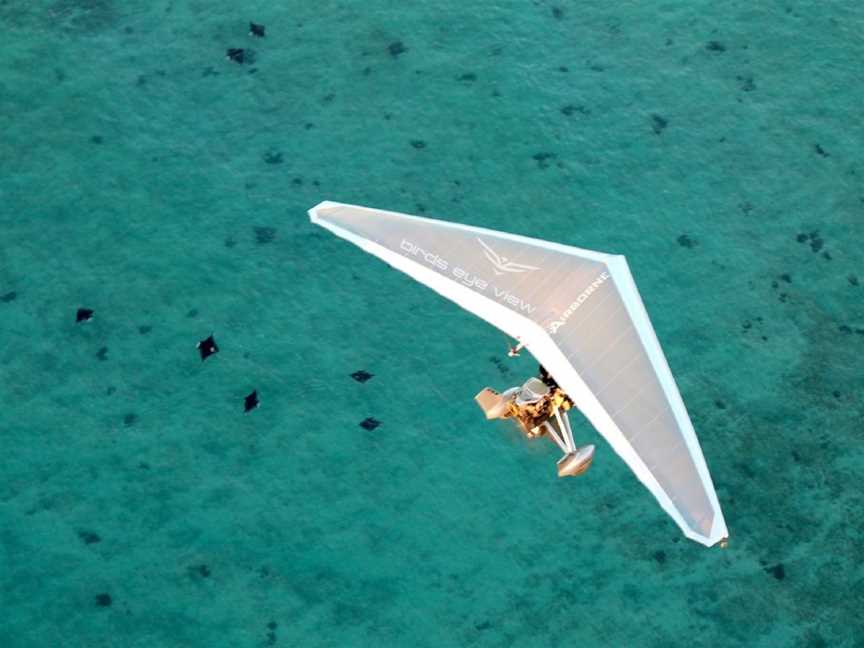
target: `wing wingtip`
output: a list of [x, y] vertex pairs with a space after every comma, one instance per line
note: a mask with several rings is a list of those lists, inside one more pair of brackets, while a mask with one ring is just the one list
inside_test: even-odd
[[342, 206], [342, 203], [326, 200], [324, 200], [308, 210], [308, 213], [312, 222], [317, 223], [320, 219], [320, 212], [329, 209]]

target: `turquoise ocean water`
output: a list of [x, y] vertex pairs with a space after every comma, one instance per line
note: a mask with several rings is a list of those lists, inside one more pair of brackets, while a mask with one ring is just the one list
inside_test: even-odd
[[[97, 0], [0, 0], [0, 645], [6, 647], [311, 646], [864, 647], [864, 494], [864, 400], [864, 155], [864, 9], [859, 2], [401, 2], [156, 2]], [[578, 480], [557, 480], [553, 444], [527, 444], [507, 427], [487, 424], [471, 399], [482, 386], [509, 387], [535, 371], [530, 357], [510, 362], [501, 333], [308, 221], [306, 210], [325, 198], [485, 226], [627, 256], [703, 446], [730, 529], [729, 549], [708, 549], [687, 540], [587, 422], [574, 418], [577, 439], [599, 445], [593, 468]], [[222, 351], [202, 364], [194, 345], [212, 332]], [[244, 416], [242, 398], [256, 388], [262, 407]], [[225, 59], [228, 47], [249, 49], [243, 65]], [[263, 40], [247, 36], [249, 19], [267, 25]], [[79, 306], [95, 310], [93, 321], [75, 325]], [[348, 375], [362, 368], [375, 376], [361, 385]], [[382, 422], [373, 432], [357, 425], [369, 416]]]

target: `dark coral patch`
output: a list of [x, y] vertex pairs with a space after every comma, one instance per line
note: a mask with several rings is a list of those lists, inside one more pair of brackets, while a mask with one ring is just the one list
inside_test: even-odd
[[418, 149], [422, 149], [426, 147], [426, 145], [425, 141], [419, 140], [412, 140], [410, 143], [413, 148]]
[[814, 149], [816, 153], [822, 157], [828, 157], [830, 156], [821, 145], [817, 143], [817, 144], [814, 145]]
[[712, 40], [707, 43], [705, 47], [708, 51], [716, 52], [721, 53], [726, 51], [726, 47], [722, 43], [718, 41]]
[[[820, 236], [818, 230], [814, 230], [808, 233], [799, 233], [796, 237], [796, 241], [803, 244], [809, 240], [811, 250], [815, 253], [819, 252], [824, 245], [824, 241]], [[830, 260], [830, 254], [826, 258]], [[827, 253], [826, 251], [823, 255], [824, 257]]]
[[277, 231], [276, 228], [269, 226], [256, 226], [253, 228], [255, 235], [257, 244], [261, 245], [270, 243], [275, 240]]
[[550, 164], [550, 160], [552, 160], [557, 156], [553, 153], [547, 152], [541, 152], [533, 155], [532, 159], [536, 161], [539, 169], [544, 169], [548, 168]]
[[784, 567], [782, 563], [778, 563], [778, 564], [771, 567], [765, 567], [764, 571], [774, 576], [778, 580], [783, 580], [785, 577], [785, 571]]
[[465, 73], [456, 78], [458, 80], [464, 82], [473, 82], [477, 80], [477, 75], [474, 73]]
[[664, 564], [666, 561], [666, 555], [664, 551], [663, 550], [659, 550], [655, 552], [653, 556], [656, 562], [660, 564]]
[[1, 296], [0, 297], [0, 301], [7, 303], [11, 302], [17, 298], [17, 294], [15, 291], [11, 291]]
[[78, 531], [79, 538], [87, 545], [101, 542], [101, 537], [97, 533], [85, 530]]
[[552, 14], [554, 18], [558, 20], [562, 20], [564, 17], [564, 11], [562, 8], [558, 7], [552, 7]]
[[668, 124], [668, 120], [661, 116], [657, 114], [652, 114], [651, 117], [652, 125], [652, 129], [655, 134], [659, 135], [667, 128]]
[[139, 333], [143, 335], [147, 334], [152, 331], [152, 326], [148, 325], [142, 325], [138, 327], [138, 329]]
[[388, 51], [391, 56], [395, 58], [407, 51], [407, 49], [401, 41], [396, 41], [391, 43], [388, 47]]
[[101, 607], [108, 607], [112, 605], [112, 598], [109, 594], [105, 593], [101, 593], [95, 596], [95, 600], [96, 604]]
[[107, 360], [108, 348], [103, 346], [104, 347], [100, 348], [96, 355], [97, 358], [101, 361], [105, 361]]
[[127, 427], [134, 425], [138, 418], [137, 414], [131, 413], [127, 413], [123, 419], [124, 423]]
[[687, 234], [681, 234], [677, 239], [678, 244], [683, 247], [689, 248], [693, 248], [697, 244], [695, 240], [691, 239]]
[[267, 164], [273, 165], [277, 165], [282, 163], [284, 158], [282, 153], [278, 151], [271, 149], [262, 156], [264, 160]]
[[190, 566], [187, 568], [187, 572], [191, 578], [208, 578], [211, 574], [209, 567], [205, 564], [201, 564], [199, 565]]
[[735, 77], [739, 82], [739, 86], [742, 91], [746, 92], [750, 92], [756, 89], [756, 86], [752, 75], [740, 75]]
[[848, 281], [851, 286], [855, 286], [855, 287], [859, 286], [859, 281], [858, 277], [854, 274], [850, 274], [847, 278]]
[[355, 372], [350, 375], [353, 379], [360, 383], [364, 383], [372, 378], [374, 375], [364, 370], [360, 370]]
[[578, 113], [584, 116], [590, 115], [590, 111], [582, 105], [577, 105], [569, 104], [561, 108], [561, 113], [568, 117]]
[[720, 410], [726, 409], [726, 404], [721, 400], [715, 400], [714, 404], [717, 409], [722, 409]]

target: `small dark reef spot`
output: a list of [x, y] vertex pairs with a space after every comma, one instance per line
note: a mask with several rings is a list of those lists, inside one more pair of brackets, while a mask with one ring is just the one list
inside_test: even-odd
[[573, 116], [576, 112], [586, 117], [591, 112], [582, 105], [577, 105], [569, 104], [561, 108], [560, 112], [566, 116]]
[[545, 152], [541, 152], [533, 155], [531, 158], [537, 162], [538, 168], [545, 169], [549, 167], [550, 161], [556, 157], [555, 153]]
[[281, 152], [271, 149], [262, 156], [264, 160], [267, 164], [274, 165], [281, 164], [283, 161], [283, 155]]
[[109, 594], [105, 593], [101, 593], [95, 596], [95, 600], [97, 605], [101, 607], [108, 607], [112, 605], [112, 598]]
[[152, 326], [148, 325], [142, 325], [138, 327], [138, 329], [139, 333], [143, 335], [147, 334], [152, 331]]
[[422, 149], [426, 147], [426, 145], [425, 141], [419, 140], [412, 140], [410, 143], [413, 148], [418, 149]]
[[104, 346], [98, 350], [98, 351], [96, 355], [99, 360], [101, 361], [105, 361], [107, 360], [108, 348]]
[[260, 245], [270, 243], [275, 240], [277, 229], [270, 226], [255, 226], [254, 231], [256, 238], [256, 242]]
[[823, 149], [820, 144], [819, 145], [818, 143], [814, 145], [814, 149], [817, 154], [823, 157], [830, 157], [829, 153]]
[[364, 383], [372, 378], [374, 375], [364, 370], [358, 370], [350, 375], [353, 379], [360, 383]]
[[197, 576], [203, 578], [208, 578], [211, 573], [209, 568], [205, 563], [200, 565], [192, 566], [188, 568], [189, 576]]
[[101, 537], [97, 533], [85, 530], [78, 531], [79, 538], [87, 545], [101, 542]]
[[388, 51], [391, 56], [395, 58], [407, 51], [407, 49], [401, 41], [396, 41], [391, 43], [388, 47]]
[[745, 75], [741, 76], [736, 76], [736, 78], [740, 84], [740, 89], [745, 92], [750, 92], [756, 89], [756, 86], [752, 75]]
[[651, 114], [652, 125], [652, 129], [655, 134], [659, 135], [667, 128], [668, 124], [668, 120], [657, 114]]
[[778, 580], [783, 580], [785, 577], [785, 571], [784, 567], [782, 563], [778, 563], [778, 564], [771, 567], [764, 568], [765, 572], [772, 575]]
[[678, 244], [683, 247], [689, 248], [693, 248], [697, 244], [695, 240], [691, 239], [687, 234], [681, 234], [677, 239]]
[[705, 48], [709, 51], [721, 53], [726, 51], [726, 47], [721, 42], [714, 40], [707, 42]]
[[11, 302], [17, 298], [17, 294], [15, 291], [11, 291], [1, 296], [0, 297], [0, 301], [7, 303]]
[[663, 550], [659, 550], [655, 552], [653, 556], [656, 562], [660, 564], [664, 564], [666, 561], [666, 555], [664, 551]]
[[138, 416], [134, 413], [128, 413], [124, 416], [123, 421], [126, 426], [130, 426], [134, 425], [138, 418]]

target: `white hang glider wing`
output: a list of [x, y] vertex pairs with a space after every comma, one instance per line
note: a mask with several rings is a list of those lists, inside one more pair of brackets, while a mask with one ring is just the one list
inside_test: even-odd
[[333, 202], [322, 202], [309, 211], [311, 220], [390, 264], [520, 341], [545, 368], [689, 538], [710, 546], [728, 537], [726, 526], [697, 437], [624, 257], [476, 227]]

